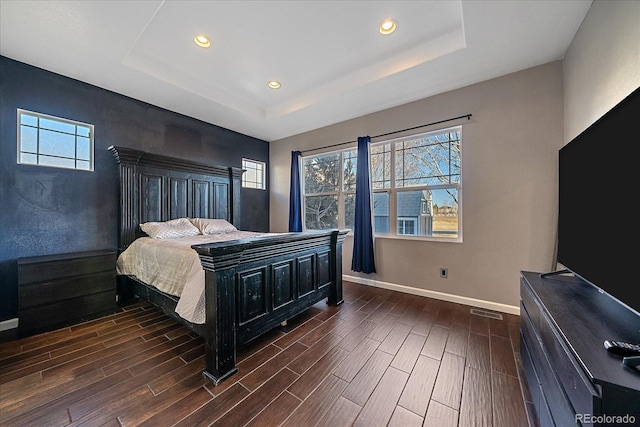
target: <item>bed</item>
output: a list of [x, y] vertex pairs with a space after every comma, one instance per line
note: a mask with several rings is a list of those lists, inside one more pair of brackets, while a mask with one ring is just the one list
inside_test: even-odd
[[[180, 297], [163, 291], [133, 274], [118, 274], [118, 297], [121, 304], [128, 304], [143, 298], [205, 339], [206, 375], [215, 385], [237, 372], [235, 350], [324, 299], [331, 305], [342, 304], [342, 246], [347, 230], [320, 230], [296, 233], [267, 233], [240, 235], [236, 238], [208, 242], [201, 239], [189, 245], [204, 271], [204, 318], [201, 323], [187, 319], [179, 314]], [[149, 223], [161, 223], [185, 218], [220, 219], [234, 226], [240, 223], [240, 190], [242, 169], [216, 166], [111, 145], [110, 150], [118, 163], [120, 204], [119, 219], [119, 257], [139, 239], [150, 239], [139, 225]]]

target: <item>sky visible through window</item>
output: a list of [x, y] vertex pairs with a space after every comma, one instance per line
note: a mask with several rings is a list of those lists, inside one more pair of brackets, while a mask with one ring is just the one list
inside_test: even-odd
[[93, 171], [93, 126], [68, 120], [22, 110], [18, 110], [19, 129], [18, 136], [18, 164], [26, 164]]

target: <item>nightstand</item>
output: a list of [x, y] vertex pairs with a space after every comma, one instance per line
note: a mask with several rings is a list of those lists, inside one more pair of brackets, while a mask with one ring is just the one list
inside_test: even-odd
[[60, 328], [114, 313], [116, 309], [116, 252], [108, 250], [95, 251], [20, 258], [17, 260], [18, 274], [19, 320], [18, 335], [23, 337]]

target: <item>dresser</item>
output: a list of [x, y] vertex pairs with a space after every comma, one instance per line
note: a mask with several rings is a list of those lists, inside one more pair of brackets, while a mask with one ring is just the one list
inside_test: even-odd
[[[521, 272], [521, 356], [528, 385], [541, 426], [606, 425], [638, 425], [640, 421], [640, 372], [621, 363], [621, 358], [606, 351], [603, 345], [604, 340], [640, 342], [640, 316], [595, 287], [577, 277], [560, 275], [542, 276], [534, 272]], [[626, 416], [627, 423], [620, 418]]]
[[18, 336], [22, 337], [53, 330], [110, 314], [116, 312], [116, 252], [107, 250], [92, 251], [20, 258], [17, 260], [18, 278], [18, 307], [19, 317]]

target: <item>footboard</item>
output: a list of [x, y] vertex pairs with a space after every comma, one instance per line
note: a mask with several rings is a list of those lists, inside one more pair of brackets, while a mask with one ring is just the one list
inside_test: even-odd
[[206, 376], [217, 384], [237, 371], [235, 360], [236, 347], [246, 343], [325, 298], [333, 305], [342, 304], [342, 245], [347, 231], [323, 230], [260, 237], [237, 241], [192, 246], [198, 253], [205, 272], [206, 324], [205, 342], [206, 352]]

